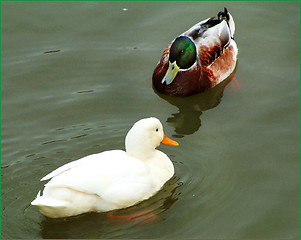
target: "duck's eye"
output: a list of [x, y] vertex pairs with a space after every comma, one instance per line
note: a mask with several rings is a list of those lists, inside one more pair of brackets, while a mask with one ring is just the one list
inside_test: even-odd
[[156, 128], [156, 132], [158, 132], [158, 128]]

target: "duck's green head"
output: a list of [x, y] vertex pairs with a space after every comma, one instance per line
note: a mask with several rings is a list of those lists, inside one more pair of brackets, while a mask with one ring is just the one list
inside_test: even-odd
[[176, 38], [172, 44], [170, 48], [169, 59], [169, 67], [162, 81], [162, 84], [166, 84], [167, 85], [171, 83], [173, 81], [177, 74], [180, 69], [187, 69], [191, 67], [194, 63], [196, 59], [196, 49], [195, 45], [190, 38], [183, 36], [179, 36], [181, 37]]

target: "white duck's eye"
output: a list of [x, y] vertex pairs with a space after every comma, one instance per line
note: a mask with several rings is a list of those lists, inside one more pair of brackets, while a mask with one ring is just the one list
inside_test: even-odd
[[156, 132], [158, 132], [158, 130], [160, 129], [156, 128]]

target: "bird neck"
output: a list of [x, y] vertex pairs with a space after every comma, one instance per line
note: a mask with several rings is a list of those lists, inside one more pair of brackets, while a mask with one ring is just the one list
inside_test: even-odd
[[146, 161], [148, 161], [148, 159], [152, 159], [154, 156], [156, 150], [154, 149], [149, 148], [145, 147], [141, 147], [138, 149], [134, 147], [135, 148], [131, 148], [131, 146], [126, 146], [126, 150], [127, 154], [128, 154], [133, 157], [145, 162]]
[[155, 185], [156, 186], [158, 187], [157, 191], [158, 190], [162, 187], [164, 183], [170, 179], [174, 174], [174, 167], [171, 161], [166, 154], [158, 150], [154, 149], [147, 149], [139, 148], [139, 150], [135, 149], [134, 151], [131, 151], [131, 148], [126, 148], [126, 150], [127, 154], [141, 161], [145, 164], [147, 165], [150, 170], [150, 175], [151, 175]]

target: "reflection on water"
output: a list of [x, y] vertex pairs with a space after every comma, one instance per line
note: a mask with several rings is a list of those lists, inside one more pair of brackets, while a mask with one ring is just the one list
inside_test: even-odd
[[173, 113], [171, 117], [168, 117], [166, 121], [169, 125], [174, 127], [176, 133], [172, 136], [180, 138], [186, 135], [190, 135], [194, 133], [199, 129], [201, 125], [201, 121], [200, 117], [203, 111], [208, 110], [217, 106], [221, 101], [225, 87], [229, 84], [234, 77], [236, 69], [229, 77], [219, 84], [213, 88], [205, 92], [196, 95], [185, 97], [173, 97], [164, 95], [154, 90], [158, 96], [171, 104], [175, 106], [179, 109], [179, 113]]
[[42, 237], [47, 239], [60, 238], [114, 238], [121, 237], [125, 232], [129, 233], [129, 231], [135, 231], [135, 226], [139, 227], [144, 224], [153, 221], [162, 221], [162, 213], [169, 209], [178, 199], [178, 197], [181, 193], [176, 191], [182, 184], [178, 178], [174, 177], [166, 183], [163, 188], [153, 197], [145, 201], [143, 201], [139, 204], [125, 209], [116, 210], [109, 213], [89, 213], [78, 216], [60, 219], [53, 219], [45, 217], [42, 222]]

